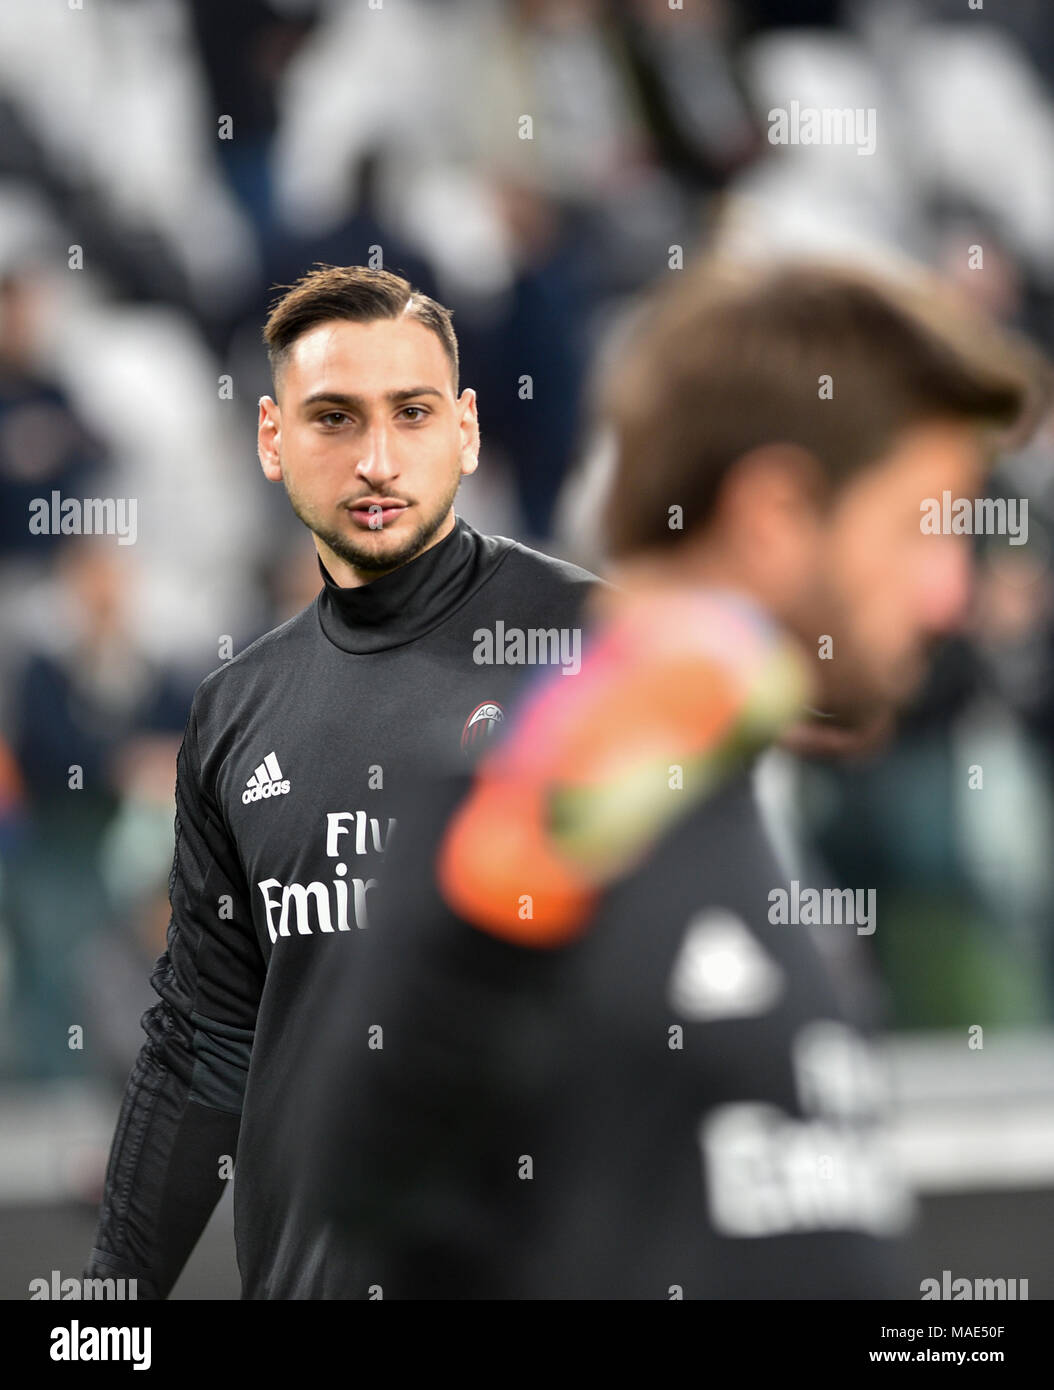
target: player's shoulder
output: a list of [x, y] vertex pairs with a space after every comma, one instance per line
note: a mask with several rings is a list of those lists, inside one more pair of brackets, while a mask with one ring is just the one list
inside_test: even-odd
[[199, 710], [249, 694], [262, 676], [271, 676], [276, 668], [298, 660], [298, 648], [310, 642], [317, 631], [316, 600], [313, 600], [304, 610], [257, 638], [235, 656], [208, 674], [197, 687], [194, 698], [194, 708]]
[[532, 548], [508, 537], [495, 535], [481, 537], [482, 544], [491, 549], [495, 562], [500, 564], [505, 578], [520, 582], [526, 579], [536, 585], [547, 584], [556, 589], [587, 589], [604, 583], [598, 576], [579, 566]]
[[489, 538], [508, 549], [506, 564], [522, 571], [532, 571], [558, 585], [579, 585], [592, 586], [604, 583], [598, 576], [577, 565], [537, 550], [509, 538], [497, 536]]

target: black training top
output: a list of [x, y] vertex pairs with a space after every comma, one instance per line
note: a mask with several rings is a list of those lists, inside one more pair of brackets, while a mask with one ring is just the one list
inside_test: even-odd
[[302, 1084], [297, 1055], [320, 1021], [309, 977], [327, 978], [338, 958], [348, 967], [375, 907], [379, 866], [398, 814], [400, 790], [420, 771], [472, 753], [499, 724], [517, 686], [545, 658], [573, 670], [583, 603], [595, 578], [505, 538], [483, 537], [461, 519], [448, 537], [404, 566], [359, 589], [341, 589], [323, 569], [324, 587], [313, 604], [208, 677], [196, 692], [177, 765], [176, 838], [167, 947], [151, 978], [160, 1000], [142, 1019], [148, 1038], [132, 1071], [114, 1140], [89, 1275], [137, 1277], [141, 1297], [166, 1297], [236, 1165], [234, 1222], [245, 1297], [321, 1297], [349, 1293], [323, 1231], [307, 1225], [296, 1177], [295, 1137], [287, 1133], [291, 1098]]

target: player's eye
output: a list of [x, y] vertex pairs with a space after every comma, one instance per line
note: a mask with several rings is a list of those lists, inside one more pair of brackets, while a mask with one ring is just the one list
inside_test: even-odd
[[338, 411], [331, 411], [323, 414], [318, 417], [319, 421], [327, 426], [331, 425], [335, 426], [340, 424], [348, 418], [344, 412]]
[[411, 423], [416, 423], [426, 418], [428, 411], [423, 407], [416, 405], [410, 405], [403, 408], [401, 414], [405, 417], [410, 413], [412, 413]]

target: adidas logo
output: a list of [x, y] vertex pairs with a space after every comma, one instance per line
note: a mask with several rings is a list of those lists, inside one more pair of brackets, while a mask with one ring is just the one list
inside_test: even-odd
[[287, 793], [290, 789], [290, 781], [284, 778], [275, 754], [272, 750], [255, 770], [242, 795], [242, 800], [244, 804]]

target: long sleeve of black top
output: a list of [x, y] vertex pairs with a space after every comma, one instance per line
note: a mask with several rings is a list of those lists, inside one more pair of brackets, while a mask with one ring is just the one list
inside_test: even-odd
[[252, 928], [245, 881], [221, 814], [202, 782], [196, 711], [192, 710], [177, 764], [174, 862], [170, 882], [171, 916], [165, 949], [151, 977], [160, 1001], [143, 1016], [146, 1040], [129, 1078], [110, 1155], [99, 1223], [87, 1270], [89, 1276], [137, 1278], [139, 1298], [167, 1298], [222, 1193], [235, 1153], [264, 966]]

